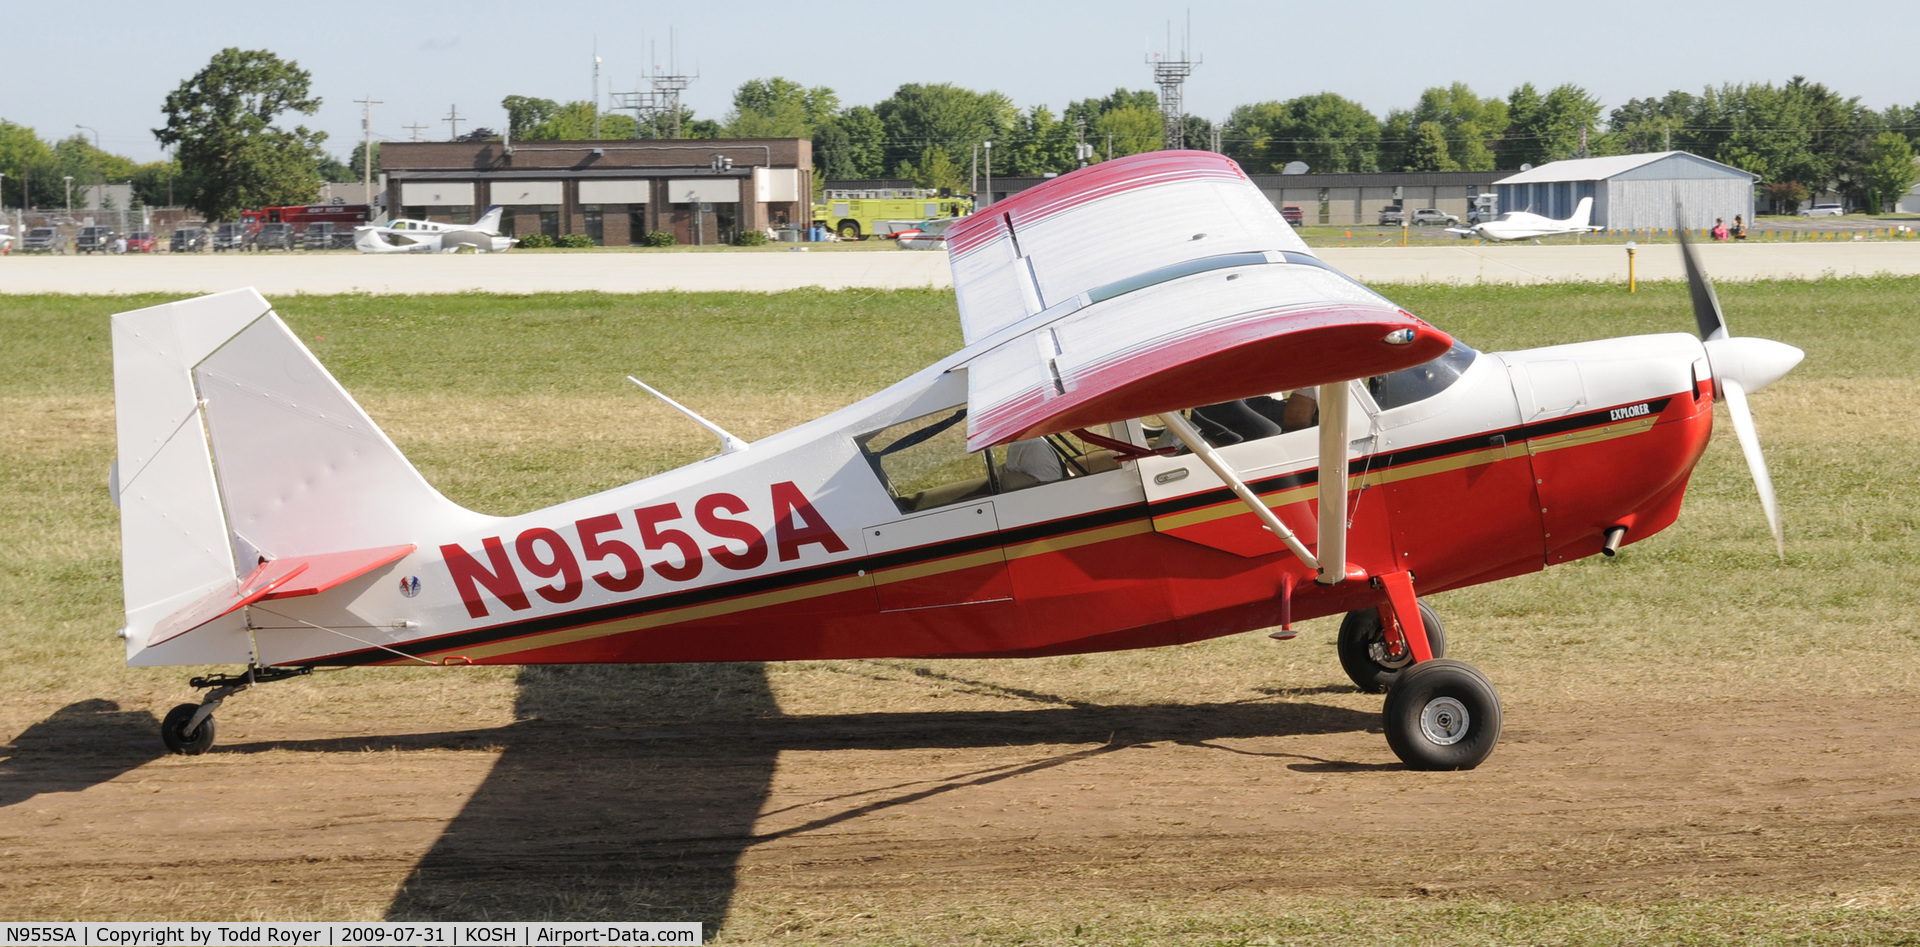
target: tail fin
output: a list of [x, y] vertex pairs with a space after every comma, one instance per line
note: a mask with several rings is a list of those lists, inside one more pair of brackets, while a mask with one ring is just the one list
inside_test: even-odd
[[232, 591], [264, 561], [403, 545], [484, 518], [455, 505], [435, 491], [301, 343], [256, 291], [245, 289], [119, 314], [112, 319], [118, 456], [113, 483], [121, 510], [123, 575], [129, 664], [244, 663], [252, 653], [241, 613], [224, 614], [190, 635], [169, 636], [163, 654], [142, 654], [154, 641], [154, 628], [213, 594]]
[[1575, 228], [1589, 228], [1593, 201], [1593, 197], [1583, 197], [1578, 203], [1570, 221], [1570, 225]]
[[496, 205], [489, 208], [485, 213], [474, 225], [475, 229], [491, 234], [499, 234], [503, 215], [503, 206]]

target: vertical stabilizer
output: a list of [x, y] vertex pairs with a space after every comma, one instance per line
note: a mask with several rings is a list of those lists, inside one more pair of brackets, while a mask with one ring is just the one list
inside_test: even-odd
[[1571, 227], [1578, 229], [1590, 228], [1593, 199], [1592, 197], [1582, 197], [1569, 221]]
[[[432, 487], [251, 288], [117, 315], [113, 320], [118, 449], [118, 497], [121, 508], [129, 661], [134, 664], [239, 663], [251, 656], [244, 611], [225, 612], [205, 626], [176, 627], [195, 603], [238, 590], [243, 579], [268, 562], [417, 545], [486, 518], [451, 503]], [[173, 632], [155, 636], [161, 624]]]

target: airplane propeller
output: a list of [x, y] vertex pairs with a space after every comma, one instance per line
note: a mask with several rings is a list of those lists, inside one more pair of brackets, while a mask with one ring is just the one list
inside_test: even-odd
[[1761, 448], [1746, 397], [1785, 376], [1802, 361], [1805, 352], [1793, 346], [1767, 339], [1731, 336], [1713, 286], [1700, 264], [1686, 230], [1683, 209], [1676, 203], [1677, 226], [1696, 321], [1719, 397], [1726, 403], [1737, 437], [1754, 480], [1779, 555], [1784, 559], [1784, 542], [1774, 487]]

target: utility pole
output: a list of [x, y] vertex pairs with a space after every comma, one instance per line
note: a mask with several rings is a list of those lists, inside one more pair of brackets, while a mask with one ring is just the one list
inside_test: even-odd
[[363, 105], [363, 203], [371, 206], [371, 132], [370, 119], [372, 105], [384, 103], [380, 100], [372, 100], [370, 92], [366, 98], [353, 101]]
[[457, 113], [457, 105], [450, 106], [450, 111], [449, 115], [443, 119], [449, 123], [450, 127], [450, 140], [458, 140], [457, 123], [463, 120]]
[[597, 35], [594, 44], [593, 67], [592, 95], [593, 109], [592, 138], [598, 141], [601, 137], [600, 99], [599, 98], [601, 57], [597, 55]]
[[402, 127], [409, 129], [411, 134], [411, 141], [417, 142], [421, 141], [420, 132], [431, 126], [420, 123], [413, 123]]
[[1093, 154], [1092, 146], [1085, 141], [1086, 120], [1082, 117], [1075, 120], [1076, 132], [1076, 142], [1074, 154], [1078, 167], [1085, 168]]
[[993, 142], [989, 140], [984, 142], [984, 147], [986, 154], [985, 180], [986, 184], [986, 203], [991, 204], [993, 200], [992, 187], [992, 179], [991, 158]]

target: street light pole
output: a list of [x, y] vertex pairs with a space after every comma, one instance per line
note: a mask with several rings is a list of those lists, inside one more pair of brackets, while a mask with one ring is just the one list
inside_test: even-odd
[[73, 179], [71, 175], [64, 175], [63, 179], [65, 183], [65, 211], [67, 216], [71, 218], [71, 182]]
[[993, 203], [991, 157], [994, 142], [989, 140], [984, 142], [985, 156], [985, 176], [986, 188], [985, 192], [986, 204]]

